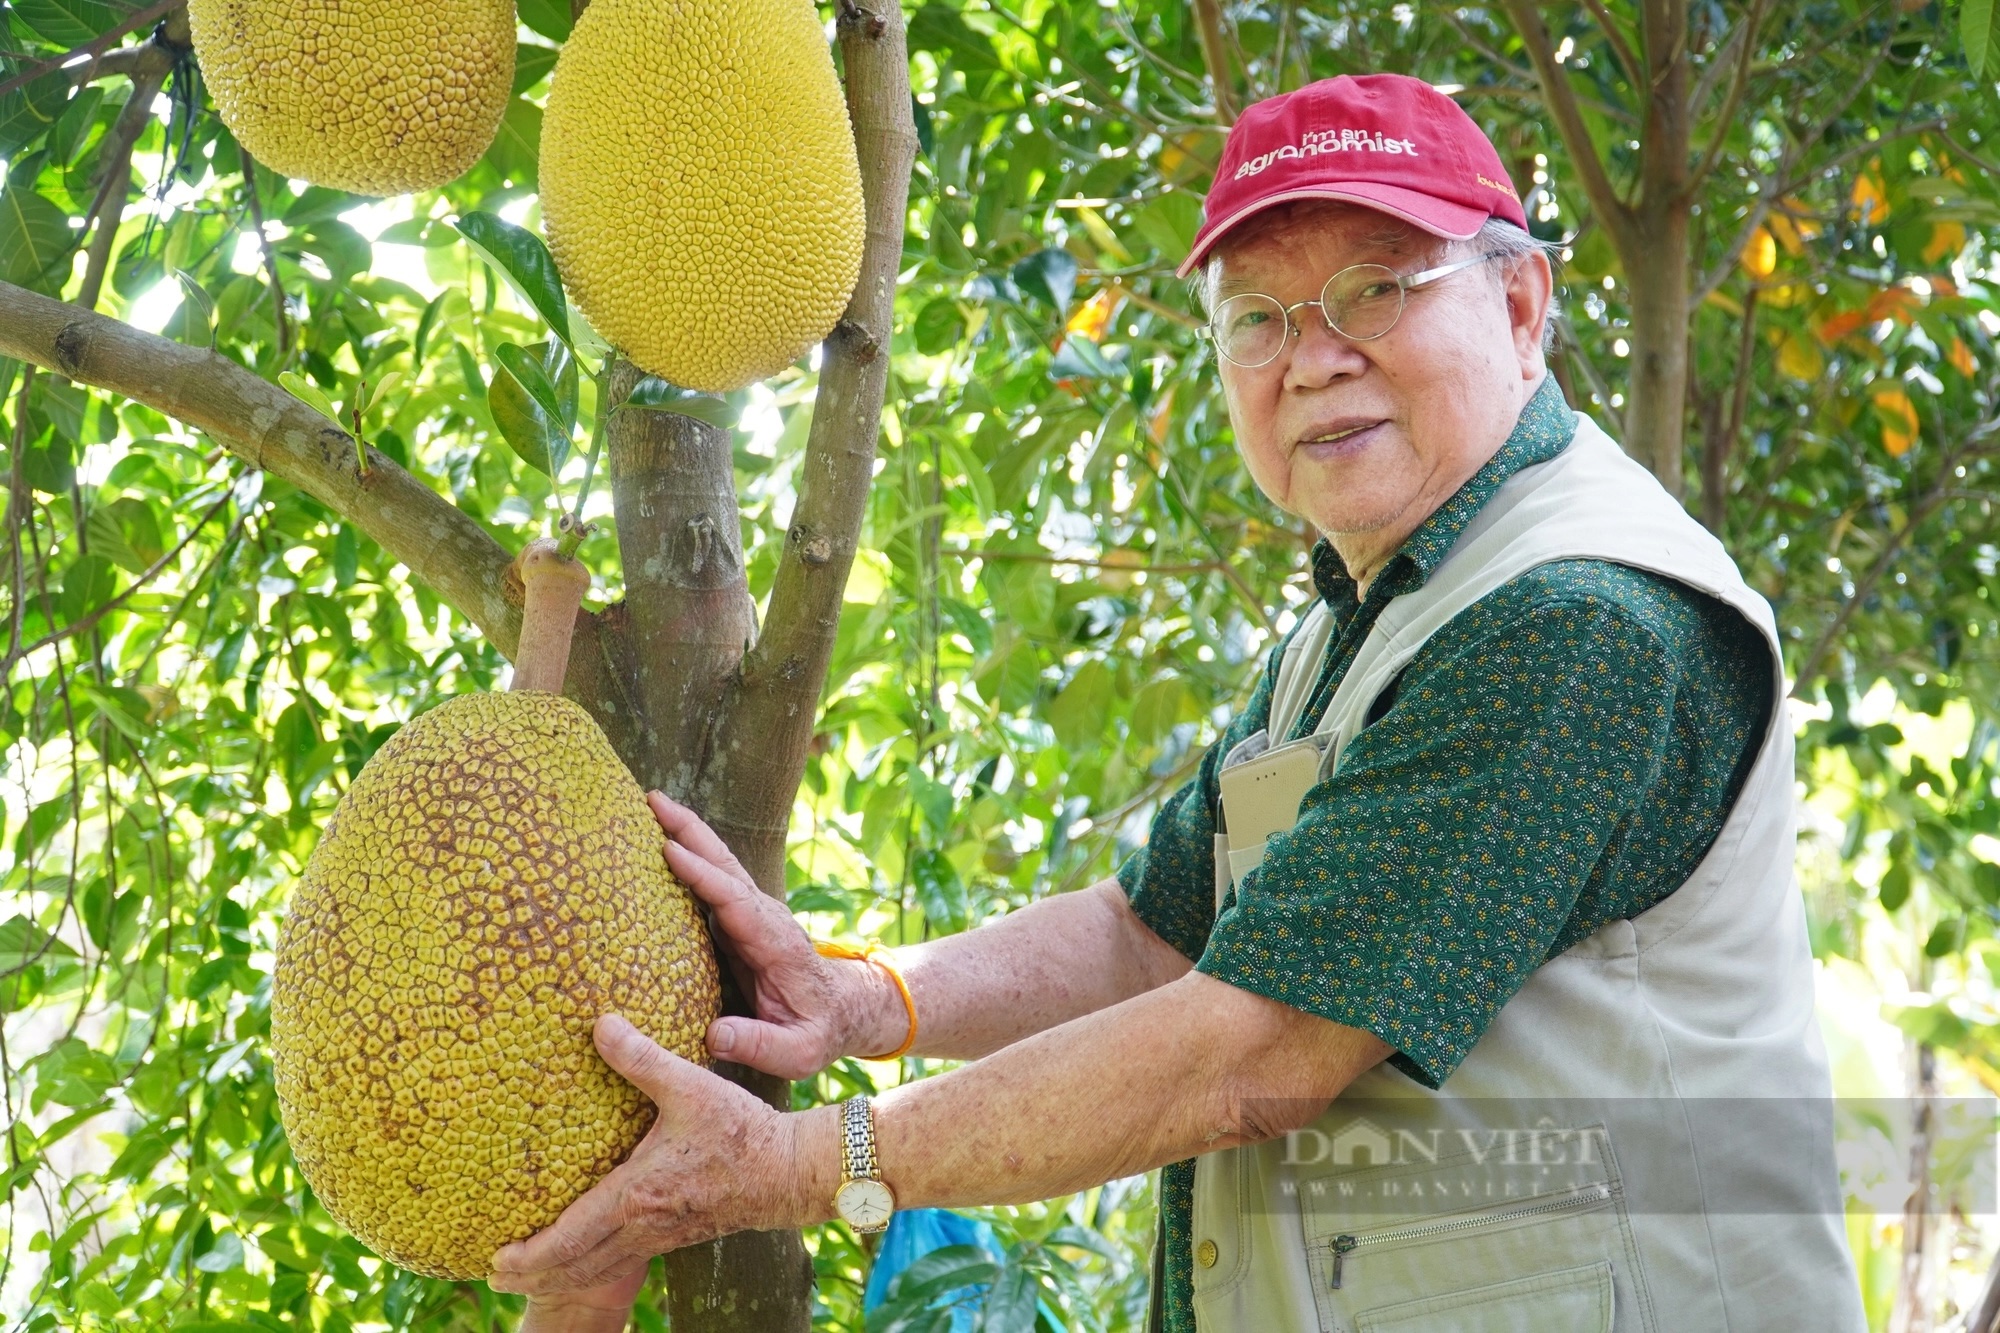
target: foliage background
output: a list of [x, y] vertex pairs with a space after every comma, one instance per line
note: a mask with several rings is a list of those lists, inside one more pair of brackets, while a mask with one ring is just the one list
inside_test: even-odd
[[[1103, 876], [1142, 839], [1153, 802], [1185, 778], [1305, 596], [1303, 528], [1265, 503], [1238, 468], [1189, 295], [1174, 279], [1220, 139], [1210, 65], [1236, 101], [1333, 73], [1399, 69], [1453, 88], [1499, 143], [1541, 233], [1569, 239], [1559, 373], [1576, 404], [1614, 421], [1632, 357], [1626, 274], [1592, 212], [1503, 7], [1229, 3], [1205, 56], [1196, 3], [938, 0], [907, 8], [923, 147], [913, 187], [882, 460], [790, 852], [792, 902], [822, 929], [907, 941], [956, 930]], [[398, 724], [452, 693], [492, 687], [504, 663], [467, 624], [333, 513], [150, 410], [0, 362], [7, 475], [0, 945], [0, 1060], [8, 1133], [0, 1230], [0, 1316], [23, 1328], [459, 1329], [508, 1323], [509, 1299], [394, 1272], [338, 1231], [305, 1190], [278, 1127], [264, 1042], [274, 930], [292, 880], [347, 780]], [[1676, 10], [1704, 74], [1688, 446], [1691, 500], [1778, 609], [1792, 653], [1806, 822], [1801, 859], [1842, 1091], [2000, 1090], [2000, 1002], [1993, 985], [2000, 887], [1993, 443], [2000, 191], [1990, 5], [1705, 2]], [[127, 69], [42, 73], [0, 97], [0, 278], [75, 299], [90, 282], [92, 225], [114, 228], [101, 309], [310, 385], [382, 447], [517, 547], [552, 517], [551, 484], [501, 442], [486, 399], [494, 346], [544, 332], [444, 222], [479, 207], [532, 226], [539, 109], [567, 10], [523, 0], [518, 97], [488, 158], [444, 191], [381, 203], [300, 186], [246, 162], [183, 61], [161, 82]], [[1142, 1179], [994, 1217], [1009, 1253], [985, 1300], [988, 1327], [1139, 1328], [1152, 1198]], [[1851, 1166], [1852, 1236], [1875, 1326], [1927, 1327], [1973, 1302], [1993, 1243], [1991, 1219], [1905, 1206], [1910, 1143], [1887, 1126]], [[816, 381], [805, 366], [735, 397], [744, 545], [758, 596], [777, 563]], [[1620, 3], [1544, 11], [1607, 171], [1629, 184], [1651, 125], [1624, 64], [1640, 12]], [[13, 0], [0, 8], [0, 83], [113, 29], [137, 9], [118, 0]], [[855, 1330], [866, 1257], [849, 1232], [814, 1235], [823, 1327]], [[803, 1103], [926, 1071], [845, 1064], [797, 1091]], [[606, 601], [622, 587], [608, 537], [585, 546]]]

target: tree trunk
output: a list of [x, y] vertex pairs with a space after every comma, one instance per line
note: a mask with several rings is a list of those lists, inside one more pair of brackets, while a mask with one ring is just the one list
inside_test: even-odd
[[[730, 432], [679, 414], [622, 406], [640, 372], [620, 361], [608, 379], [607, 464], [627, 598], [599, 612], [580, 611], [564, 690], [589, 710], [641, 783], [686, 799], [709, 819], [767, 893], [784, 896], [785, 833], [813, 734], [873, 472], [915, 143], [901, 9], [885, 0], [839, 0], [838, 34], [865, 193], [867, 237], [859, 282], [841, 322], [826, 343], [800, 489], [761, 641], [745, 575]], [[356, 525], [513, 657], [520, 628], [520, 588], [508, 576], [509, 554], [477, 523], [420, 480], [290, 395], [226, 358], [0, 282], [0, 353], [148, 405], [203, 431], [246, 464], [274, 472]], [[676, 1333], [809, 1333], [813, 1272], [800, 1234], [744, 1233], [666, 1256], [669, 1313]], [[787, 1082], [724, 1063], [717, 1070], [780, 1108], [790, 1104]], [[105, 199], [99, 229], [115, 227], [124, 197]]]
[[1645, 210], [1637, 220], [1643, 239], [1626, 267], [1631, 316], [1631, 363], [1624, 427], [1626, 450], [1649, 465], [1664, 487], [1678, 498], [1684, 491], [1683, 460], [1688, 359], [1689, 284], [1688, 217], [1683, 209]]

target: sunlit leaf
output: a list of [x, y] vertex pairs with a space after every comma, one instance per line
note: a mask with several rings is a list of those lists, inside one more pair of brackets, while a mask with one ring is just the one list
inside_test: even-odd
[[541, 316], [554, 336], [567, 342], [569, 337], [567, 301], [552, 257], [539, 237], [490, 213], [474, 212], [461, 216], [455, 225], [475, 251], [502, 275]]

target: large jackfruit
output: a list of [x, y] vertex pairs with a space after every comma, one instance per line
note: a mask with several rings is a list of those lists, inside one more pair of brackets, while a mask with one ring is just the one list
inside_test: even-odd
[[257, 160], [285, 175], [356, 193], [382, 196], [441, 186], [469, 169], [490, 146], [511, 94], [516, 52], [515, 0], [189, 0], [189, 24], [201, 68], [224, 124]]
[[777, 373], [828, 334], [842, 313], [859, 274], [864, 238], [862, 191], [850, 124], [817, 11], [811, 0], [594, 0], [577, 24], [556, 64], [541, 139], [539, 191], [551, 249], [578, 305], [596, 328], [642, 368], [681, 386], [719, 393]]
[[664, 865], [664, 837], [634, 781], [585, 710], [556, 694], [525, 690], [459, 697], [411, 721], [368, 762], [343, 799], [299, 883], [279, 945], [272, 992], [271, 1038], [282, 1117], [296, 1159], [332, 1216], [389, 1260], [418, 1272], [457, 1280], [488, 1275], [493, 1251], [542, 1228], [629, 1153], [652, 1121], [652, 1103], [601, 1060], [591, 1042], [594, 1019], [615, 1011], [669, 1050], [705, 1064], [704, 1032], [718, 1011], [717, 970], [697, 904]]

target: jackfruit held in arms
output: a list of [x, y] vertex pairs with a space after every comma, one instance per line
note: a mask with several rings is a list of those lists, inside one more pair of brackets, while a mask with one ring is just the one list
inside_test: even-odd
[[254, 158], [279, 173], [342, 190], [381, 196], [440, 186], [467, 171], [491, 145], [511, 94], [516, 52], [515, 0], [189, 0], [189, 22], [200, 66], [224, 123]]
[[863, 198], [851, 126], [816, 7], [810, 0], [592, 0], [555, 64], [540, 143], [540, 196], [550, 247], [564, 279], [589, 322], [638, 366], [679, 386], [710, 392], [729, 391], [782, 370], [828, 334], [843, 312], [858, 277], [864, 241]]
[[653, 1104], [601, 1061], [590, 1035], [598, 1015], [618, 1012], [666, 1049], [705, 1065], [704, 1032], [719, 1010], [717, 969], [697, 903], [665, 867], [663, 835], [635, 782], [586, 711], [558, 693], [585, 574], [547, 543], [535, 543], [520, 562], [528, 603], [514, 691], [458, 697], [408, 723], [369, 760], [340, 803], [297, 888], [277, 947], [270, 1031], [281, 1115], [297, 1163], [332, 1216], [386, 1259], [420, 1273], [456, 1280], [487, 1276], [495, 1249], [541, 1230], [631, 1151], [653, 1120]]

